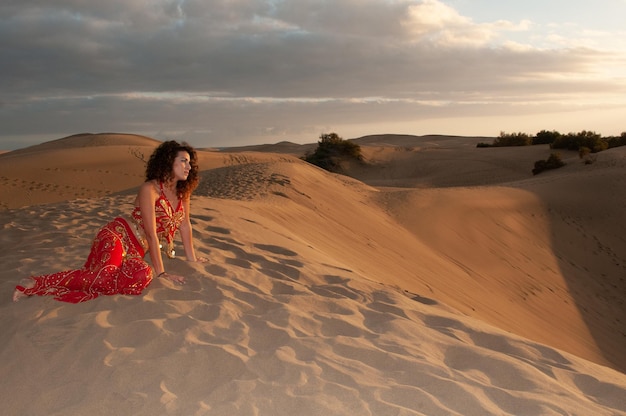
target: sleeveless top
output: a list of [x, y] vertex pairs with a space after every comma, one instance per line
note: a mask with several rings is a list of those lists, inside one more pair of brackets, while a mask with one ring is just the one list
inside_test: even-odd
[[[185, 214], [181, 197], [179, 200], [176, 209], [172, 207], [164, 192], [162, 183], [160, 183], [160, 193], [155, 202], [155, 215], [157, 236], [160, 242], [165, 242], [167, 248], [166, 253], [170, 258], [174, 258], [175, 254], [174, 249], [174, 237], [175, 233], [184, 219]], [[143, 232], [145, 230], [142, 217], [140, 207], [136, 206], [131, 213], [131, 217]]]

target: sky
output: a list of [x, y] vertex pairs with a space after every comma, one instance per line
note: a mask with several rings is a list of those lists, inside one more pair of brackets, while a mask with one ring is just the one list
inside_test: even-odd
[[533, 134], [546, 129], [564, 133], [591, 130], [604, 136], [619, 135], [626, 130], [626, 0], [286, 0], [3, 0], [0, 4], [0, 149], [10, 150], [79, 133], [115, 132], [140, 134], [159, 139], [184, 140], [197, 147], [222, 147], [281, 142], [314, 143], [321, 134], [333, 132], [345, 139], [384, 133], [424, 135], [429, 134], [497, 137], [501, 132]]

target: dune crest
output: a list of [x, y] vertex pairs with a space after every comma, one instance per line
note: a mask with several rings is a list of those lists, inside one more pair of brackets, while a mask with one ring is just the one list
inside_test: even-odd
[[83, 148], [88, 147], [115, 146], [157, 146], [160, 142], [157, 140], [144, 136], [132, 134], [116, 133], [81, 133], [54, 140], [51, 140], [40, 144], [17, 150], [14, 152], [19, 153], [30, 152], [59, 149], [67, 149], [79, 147]]

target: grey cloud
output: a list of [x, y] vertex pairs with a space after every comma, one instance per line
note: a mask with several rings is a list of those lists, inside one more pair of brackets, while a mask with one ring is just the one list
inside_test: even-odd
[[[150, 2], [135, 0], [112, 0], [93, 2], [74, 0], [8, 1], [0, 3], [0, 122], [4, 134], [91, 131], [161, 131], [176, 127], [227, 137], [268, 132], [314, 131], [320, 124], [363, 120], [435, 117], [445, 109], [463, 115], [469, 102], [478, 102], [484, 111], [485, 100], [516, 102], [527, 100], [530, 93], [537, 93], [537, 99], [555, 100], [558, 94], [624, 88], [592, 80], [581, 82], [580, 78], [602, 55], [589, 49], [531, 50], [520, 51], [484, 43], [496, 36], [496, 25], [478, 26], [437, 2], [356, 0], [320, 1], [241, 0], [237, 1], [169, 0]], [[209, 97], [261, 97], [294, 98], [290, 101], [253, 103], [242, 100], [176, 100], [177, 93], [196, 93]], [[442, 8], [442, 16], [414, 16], [421, 4]], [[578, 76], [572, 81], [547, 82], [549, 74], [562, 72]], [[160, 99], [129, 97], [130, 93], [165, 93]], [[382, 97], [389, 101], [354, 103], [349, 98]], [[438, 101], [438, 106], [424, 105], [420, 101]], [[464, 37], [466, 42], [454, 44]]]
[[[396, 96], [423, 90], [464, 90], [461, 86], [481, 83], [487, 73], [492, 86], [508, 80], [511, 75], [558, 70], [576, 71], [582, 56], [578, 54], [554, 56], [541, 52], [530, 54], [504, 50], [443, 48], [429, 43], [418, 42], [400, 29], [407, 12], [407, 4], [370, 1], [366, 4], [352, 1], [335, 1], [331, 7], [321, 1], [275, 2], [211, 2], [189, 1], [153, 3], [153, 7], [146, 7], [144, 2], [55, 2], [53, 7], [42, 1], [38, 9], [29, 9], [31, 3], [3, 20], [0, 33], [5, 41], [4, 64], [0, 70], [4, 92], [22, 93], [29, 89], [44, 95], [72, 92], [177, 91], [214, 91], [233, 96], [330, 97], [382, 95]], [[285, 24], [275, 26], [257, 23], [259, 17], [271, 18]]]

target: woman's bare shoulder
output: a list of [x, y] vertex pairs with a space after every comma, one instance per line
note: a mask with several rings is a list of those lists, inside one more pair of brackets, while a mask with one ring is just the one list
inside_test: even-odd
[[150, 180], [145, 182], [139, 187], [139, 193], [158, 193], [158, 189], [159, 189], [157, 182], [154, 180]]
[[138, 191], [136, 200], [134, 205], [140, 205], [140, 201], [143, 200], [147, 202], [149, 200], [153, 201], [157, 199], [159, 194], [158, 188], [158, 184], [154, 180], [150, 180], [145, 182], [140, 186]]

